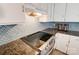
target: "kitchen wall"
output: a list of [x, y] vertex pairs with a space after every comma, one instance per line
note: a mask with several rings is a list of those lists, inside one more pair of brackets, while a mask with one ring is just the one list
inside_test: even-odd
[[36, 32], [50, 27], [51, 29], [53, 27], [53, 23], [39, 23], [38, 19], [36, 18], [26, 16], [26, 22], [23, 24], [13, 25], [9, 25], [1, 26], [0, 29], [0, 45], [5, 44], [9, 42], [13, 41], [21, 37], [31, 34]]
[[[36, 32], [47, 28], [51, 28], [55, 26], [54, 25], [55, 23], [50, 22], [52, 23], [40, 23], [37, 18], [30, 17], [26, 16], [26, 22], [24, 24], [12, 25], [6, 25], [0, 26], [0, 45], [5, 44], [9, 42], [13, 41], [22, 37]], [[69, 30], [78, 31], [79, 31], [79, 23], [69, 23], [70, 25]]]
[[27, 34], [29, 34], [42, 30], [46, 28], [52, 28], [53, 27], [53, 23], [40, 23], [38, 19], [39, 18], [37, 18], [26, 16], [25, 28], [27, 31], [26, 30]]

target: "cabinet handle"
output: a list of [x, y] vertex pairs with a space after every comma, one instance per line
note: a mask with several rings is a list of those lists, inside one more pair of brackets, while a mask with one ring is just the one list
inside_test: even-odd
[[70, 39], [66, 45], [67, 49], [66, 50], [66, 54], [68, 51], [69, 46], [70, 42]]

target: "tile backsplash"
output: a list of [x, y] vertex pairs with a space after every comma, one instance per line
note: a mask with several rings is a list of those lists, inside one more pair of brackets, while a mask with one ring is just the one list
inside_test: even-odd
[[[55, 23], [34, 23], [36, 22], [32, 23], [33, 22], [29, 23], [29, 26], [28, 23], [23, 25], [22, 24], [18, 25], [1, 25], [0, 28], [0, 45], [10, 42], [24, 36], [31, 34], [40, 30], [42, 30], [46, 28], [50, 28], [49, 27], [51, 28], [52, 26], [53, 28]], [[75, 31], [79, 31], [79, 23], [68, 23], [69, 25], [69, 30]]]
[[[6, 40], [6, 38], [9, 38], [9, 37], [6, 37], [7, 36], [9, 35], [9, 33], [7, 33], [10, 29], [12, 29], [15, 25], [0, 25], [0, 44], [2, 44], [4, 40]], [[3, 38], [5, 36], [5, 38]], [[10, 34], [10, 35], [12, 35]], [[5, 42], [6, 42], [6, 41]]]
[[[69, 30], [74, 31], [79, 31], [79, 23], [77, 22], [69, 22], [65, 24], [69, 24]], [[55, 28], [55, 24], [57, 23], [53, 23], [53, 28]]]
[[[31, 23], [30, 22], [29, 25], [26, 24], [12, 25], [4, 25], [0, 26], [0, 45], [5, 44], [9, 42], [13, 41], [22, 37], [36, 32], [44, 29], [47, 28], [52, 27], [49, 25], [52, 25], [48, 23], [46, 24], [47, 23], [43, 24], [32, 23], [34, 24]], [[32, 24], [31, 26], [30, 24]]]
[[1, 25], [0, 28], [0, 35], [2, 36], [10, 29], [16, 25]]
[[79, 23], [69, 23], [69, 30], [75, 31], [79, 31]]

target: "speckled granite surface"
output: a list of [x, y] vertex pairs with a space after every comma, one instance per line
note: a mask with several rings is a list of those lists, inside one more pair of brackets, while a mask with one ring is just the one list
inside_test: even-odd
[[75, 36], [79, 36], [79, 31], [61, 31], [63, 30], [60, 31], [54, 28], [48, 28], [42, 31], [48, 33], [49, 33], [53, 35], [54, 35], [59, 32], [60, 33], [62, 33]]
[[32, 49], [29, 45], [25, 44], [22, 40], [18, 39], [19, 40], [16, 40], [7, 44], [0, 46], [0, 55], [33, 55], [35, 51], [35, 50]]

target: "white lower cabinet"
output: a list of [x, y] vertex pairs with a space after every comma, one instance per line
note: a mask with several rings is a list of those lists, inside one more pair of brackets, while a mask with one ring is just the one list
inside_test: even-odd
[[68, 35], [68, 34], [57, 33], [55, 36], [56, 40], [55, 38], [55, 48], [61, 51], [70, 55], [79, 55], [79, 37], [77, 36]]
[[66, 53], [68, 44], [69, 39], [69, 35], [64, 34], [60, 33], [57, 33], [55, 36], [56, 40], [55, 38], [55, 48], [65, 53]]
[[70, 41], [68, 49], [67, 54], [74, 55], [79, 55], [79, 37], [73, 36], [71, 36], [70, 39]]

